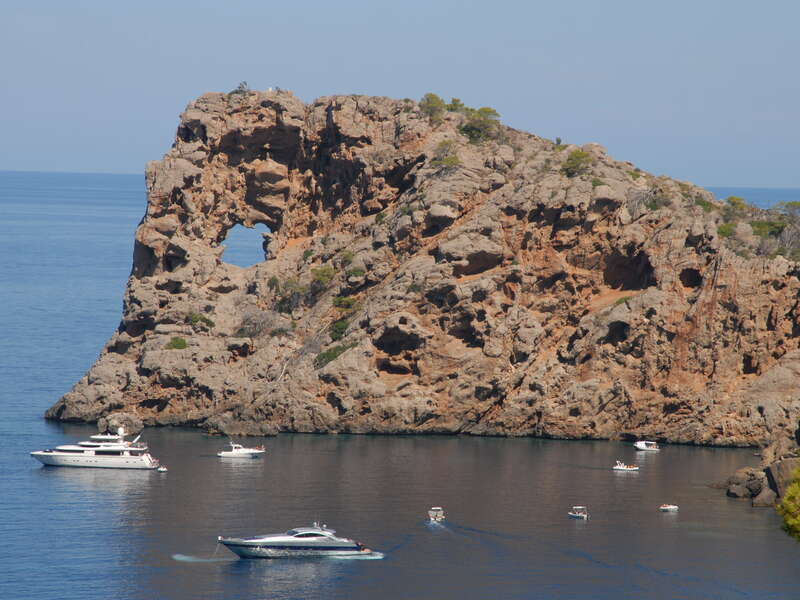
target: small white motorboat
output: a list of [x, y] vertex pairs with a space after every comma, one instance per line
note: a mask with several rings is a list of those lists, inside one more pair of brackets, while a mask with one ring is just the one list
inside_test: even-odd
[[263, 445], [252, 448], [248, 448], [231, 441], [229, 442], [231, 447], [230, 450], [224, 450], [217, 453], [217, 456], [223, 458], [257, 458], [265, 453], [265, 448]]
[[438, 507], [434, 506], [429, 509], [428, 512], [429, 520], [436, 523], [441, 522], [445, 520], [445, 515], [442, 507]]
[[577, 519], [588, 520], [589, 516], [587, 506], [573, 506], [571, 510], [568, 513], [569, 518]]
[[637, 450], [644, 451], [660, 451], [660, 447], [658, 445], [655, 441], [649, 441], [641, 440], [635, 442], [634, 446]]
[[662, 512], [678, 512], [679, 508], [678, 505], [670, 504], [663, 504], [659, 506], [659, 510]]
[[639, 467], [636, 465], [625, 464], [624, 462], [617, 460], [613, 470], [618, 471], [628, 471], [632, 472], [639, 471]]

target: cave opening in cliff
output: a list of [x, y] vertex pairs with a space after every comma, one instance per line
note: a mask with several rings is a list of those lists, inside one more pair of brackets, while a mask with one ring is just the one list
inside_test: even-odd
[[252, 228], [248, 228], [242, 225], [236, 225], [229, 230], [223, 241], [225, 249], [222, 260], [227, 263], [246, 268], [265, 260], [264, 238], [262, 234], [271, 232], [266, 226], [261, 224], [257, 224]]
[[641, 290], [656, 284], [654, 269], [646, 253], [640, 252], [623, 254], [616, 249], [605, 259], [604, 282], [612, 288], [623, 290]]
[[685, 268], [680, 272], [679, 276], [682, 286], [688, 288], [696, 288], [701, 286], [703, 281], [702, 275], [700, 274], [699, 270], [692, 268]]

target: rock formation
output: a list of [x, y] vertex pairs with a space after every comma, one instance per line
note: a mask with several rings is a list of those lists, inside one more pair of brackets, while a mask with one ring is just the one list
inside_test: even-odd
[[[718, 234], [719, 206], [710, 193], [684, 182], [653, 176], [611, 157], [597, 144], [584, 145], [585, 169], [563, 168], [577, 149], [504, 127], [484, 143], [472, 143], [458, 130], [467, 117], [453, 111], [432, 122], [415, 102], [360, 96], [325, 97], [306, 105], [286, 91], [203, 95], [182, 114], [174, 145], [162, 160], [147, 165], [148, 206], [138, 231], [121, 324], [90, 371], [46, 413], [52, 419], [93, 422], [118, 411], [137, 415], [146, 425], [193, 425], [227, 433], [264, 434], [279, 432], [440, 433], [610, 439], [643, 438], [682, 443], [743, 446], [792, 441], [800, 414], [800, 322], [798, 265], [783, 258], [747, 258], [736, 254]], [[223, 243], [230, 228], [266, 224], [265, 260], [247, 269], [224, 263]]]

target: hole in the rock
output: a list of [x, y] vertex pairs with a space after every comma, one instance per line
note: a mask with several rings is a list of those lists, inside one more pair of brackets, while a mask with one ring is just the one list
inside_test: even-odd
[[269, 232], [268, 228], [260, 223], [251, 228], [240, 225], [236, 225], [229, 230], [224, 240], [225, 250], [222, 259], [226, 262], [241, 267], [248, 267], [265, 260], [265, 252], [263, 246], [264, 239], [262, 234]]
[[686, 268], [681, 271], [679, 277], [681, 282], [684, 287], [695, 288], [702, 286], [703, 279], [698, 269], [690, 268]]
[[624, 254], [615, 249], [606, 259], [606, 265], [604, 271], [604, 282], [613, 288], [624, 290], [641, 290], [656, 284], [654, 270], [647, 255], [643, 252], [638, 252], [632, 255]]
[[377, 366], [378, 370], [391, 374], [404, 375], [411, 374], [412, 370], [409, 366], [384, 358], [377, 360]]
[[625, 341], [628, 337], [630, 331], [630, 327], [628, 323], [621, 321], [614, 321], [609, 324], [608, 333], [605, 339], [606, 343], [614, 344], [615, 346], [621, 342]]

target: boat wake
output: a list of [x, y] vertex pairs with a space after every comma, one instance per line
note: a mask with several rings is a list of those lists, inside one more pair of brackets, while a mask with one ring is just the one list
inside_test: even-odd
[[372, 551], [372, 552], [355, 555], [333, 555], [326, 558], [329, 558], [339, 560], [380, 560], [384, 558], [386, 554], [376, 551]]
[[171, 557], [172, 559], [180, 562], [199, 563], [227, 562], [229, 562], [232, 560], [228, 558], [213, 558], [215, 557], [209, 558], [197, 557], [188, 555], [180, 554], [173, 554]]

